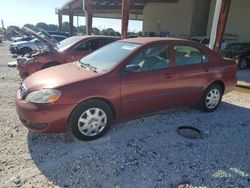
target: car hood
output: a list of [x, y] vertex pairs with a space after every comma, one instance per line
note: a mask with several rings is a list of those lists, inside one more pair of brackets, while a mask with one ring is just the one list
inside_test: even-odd
[[25, 27], [24, 26], [23, 30], [30, 35], [31, 35], [37, 38], [51, 48], [55, 50], [57, 50], [56, 44], [55, 44], [51, 41], [40, 35], [32, 30]]
[[54, 67], [53, 67], [39, 71], [31, 75], [27, 78], [24, 81], [24, 83], [29, 92], [40, 90], [46, 88], [59, 88], [70, 84], [100, 76], [101, 74], [102, 73], [97, 73], [90, 70], [87, 70], [81, 67], [80, 67], [75, 63], [68, 63], [66, 64], [61, 65]]

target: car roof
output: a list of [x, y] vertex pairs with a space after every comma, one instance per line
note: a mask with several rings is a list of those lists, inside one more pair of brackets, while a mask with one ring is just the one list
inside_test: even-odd
[[162, 41], [191, 41], [189, 40], [177, 38], [171, 38], [155, 37], [140, 37], [136, 38], [132, 38], [120, 40], [126, 42], [130, 42], [144, 44], [153, 42]]
[[71, 36], [74, 37], [79, 38], [79, 40], [91, 38], [107, 38], [116, 39], [120, 39], [117, 37], [112, 36], [100, 35], [84, 35], [80, 36]]

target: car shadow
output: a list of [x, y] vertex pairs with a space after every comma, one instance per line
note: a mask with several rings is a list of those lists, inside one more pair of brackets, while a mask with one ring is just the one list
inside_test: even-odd
[[[179, 108], [166, 111], [152, 115], [118, 123], [103, 137], [93, 141], [84, 142], [73, 139], [66, 134], [54, 134], [48, 135], [29, 132], [27, 137], [29, 153], [32, 159], [39, 170], [48, 180], [53, 182], [62, 187], [175, 187], [179, 182], [188, 181], [197, 186], [206, 186], [221, 185], [225, 186], [240, 183], [246, 186], [250, 181], [249, 177], [250, 169], [249, 153], [250, 147], [250, 109], [234, 105], [223, 101], [221, 105], [215, 113], [204, 113], [192, 108]], [[189, 139], [181, 137], [176, 131], [177, 127], [184, 125], [191, 125], [201, 130], [205, 136], [203, 139]]]

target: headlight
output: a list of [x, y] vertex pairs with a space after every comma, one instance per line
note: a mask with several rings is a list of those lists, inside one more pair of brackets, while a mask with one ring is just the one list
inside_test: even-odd
[[57, 90], [51, 89], [43, 89], [39, 91], [35, 91], [27, 95], [27, 96], [25, 100], [29, 102], [36, 103], [44, 104], [48, 103], [52, 103], [56, 101], [60, 98], [61, 94], [61, 92]]

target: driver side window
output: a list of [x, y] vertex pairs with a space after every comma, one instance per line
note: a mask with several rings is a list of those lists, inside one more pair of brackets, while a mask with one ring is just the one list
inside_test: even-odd
[[168, 49], [167, 45], [160, 45], [162, 46], [157, 46], [148, 48], [139, 53], [131, 62], [130, 64], [137, 65], [141, 66], [140, 67], [140, 70], [137, 72], [144, 72], [163, 69], [170, 67], [170, 63], [168, 55]]
[[88, 42], [85, 42], [79, 45], [75, 50], [78, 51], [90, 51], [90, 41], [86, 41]]
[[99, 48], [100, 46], [100, 39], [92, 39], [94, 40], [90, 40], [85, 42], [81, 44], [77, 47], [76, 48], [75, 50], [78, 51], [93, 51]]

